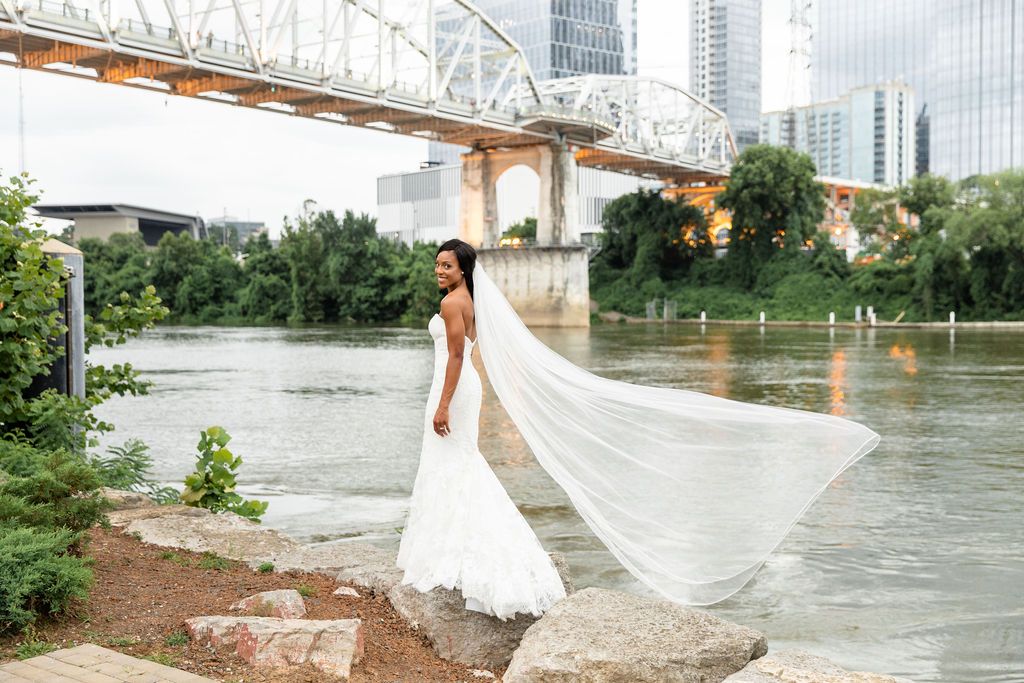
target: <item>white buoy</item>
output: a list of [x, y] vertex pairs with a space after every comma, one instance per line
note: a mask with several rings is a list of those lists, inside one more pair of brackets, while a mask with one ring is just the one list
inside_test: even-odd
[[704, 323], [706, 322], [706, 313], [705, 311], [701, 311], [700, 318], [701, 322]]
[[829, 324], [834, 326], [835, 322], [835, 314], [834, 312], [830, 312], [829, 317]]
[[873, 321], [874, 311], [873, 306], [868, 306], [867, 308], [866, 315], [869, 321]]
[[855, 322], [859, 323], [862, 322], [862, 308], [859, 304], [855, 308]]
[[871, 325], [873, 326], [876, 325], [876, 317], [875, 315], [872, 311], [869, 315], [870, 326]]
[[950, 312], [949, 315], [949, 324], [951, 325], [955, 325], [955, 312]]
[[760, 312], [760, 323], [762, 323], [762, 325], [765, 321], [765, 312], [761, 311], [763, 312]]

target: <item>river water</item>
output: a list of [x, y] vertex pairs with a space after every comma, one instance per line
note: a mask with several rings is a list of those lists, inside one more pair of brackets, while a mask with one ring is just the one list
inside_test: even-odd
[[[847, 669], [877, 671], [921, 681], [1024, 682], [1024, 331], [763, 328], [659, 325], [598, 325], [589, 330], [540, 330], [537, 336], [570, 360], [601, 375], [637, 383], [685, 388], [740, 400], [840, 414], [865, 423], [883, 436], [879, 447], [843, 474], [817, 501], [749, 585], [709, 611], [765, 632], [772, 650], [795, 646], [826, 656]], [[271, 502], [263, 523], [309, 543], [363, 541], [396, 548], [417, 464], [423, 406], [431, 379], [432, 345], [425, 330], [355, 327], [287, 328], [162, 327], [119, 348], [93, 350], [90, 360], [106, 364], [129, 361], [155, 383], [150, 396], [112, 399], [97, 412], [119, 428], [103, 440], [105, 445], [136, 437], [151, 446], [157, 479], [178, 484], [192, 468], [200, 429], [217, 423], [234, 436], [229, 447], [245, 460], [239, 471], [240, 493]], [[578, 587], [593, 585], [647, 593], [601, 545], [535, 461], [492, 393], [485, 394], [480, 448], [547, 548], [566, 554]]]

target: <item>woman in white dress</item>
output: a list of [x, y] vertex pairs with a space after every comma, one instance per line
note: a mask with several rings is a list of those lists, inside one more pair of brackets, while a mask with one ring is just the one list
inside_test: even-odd
[[424, 435], [419, 467], [413, 491], [408, 521], [403, 531], [397, 565], [405, 570], [404, 581], [425, 592], [439, 586], [461, 590], [469, 609], [494, 615], [504, 620], [522, 612], [539, 616], [566, 593], [552, 562], [479, 451], [477, 441], [482, 392], [480, 379], [470, 360], [476, 339], [472, 276], [477, 254], [469, 244], [454, 240], [443, 244], [437, 255], [435, 271], [440, 288], [449, 290], [427, 328], [434, 339], [434, 374], [424, 421]]
[[440, 287], [449, 291], [428, 327], [435, 344], [434, 376], [425, 414], [421, 458], [398, 558], [405, 582], [424, 592], [438, 586], [461, 590], [470, 608], [506, 619], [517, 613], [541, 614], [565, 594], [551, 561], [476, 447], [482, 384], [469, 359], [477, 343], [492, 388], [542, 467], [565, 492], [582, 518], [625, 568], [654, 592], [681, 604], [705, 605], [724, 600], [745, 585], [801, 516], [836, 477], [877, 445], [879, 436], [860, 424], [835, 416], [735, 401], [686, 390], [641, 386], [598, 377], [570, 363], [535, 339], [476, 261], [475, 250], [460, 240], [448, 240], [438, 251], [435, 271]]

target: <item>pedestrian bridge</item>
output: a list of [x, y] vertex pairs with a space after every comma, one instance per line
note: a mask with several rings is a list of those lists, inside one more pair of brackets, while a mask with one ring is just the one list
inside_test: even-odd
[[[521, 50], [498, 25], [465, 0], [0, 0], [0, 63], [139, 88], [430, 139], [470, 147], [482, 155], [532, 147], [542, 149], [537, 162], [551, 167], [540, 176], [551, 178], [558, 192], [572, 192], [574, 168], [581, 164], [684, 184], [720, 179], [727, 174], [736, 152], [724, 114], [683, 90], [664, 81], [617, 76], [593, 76], [536, 82]], [[493, 244], [497, 237], [486, 197], [469, 198], [476, 215], [464, 216], [463, 234], [476, 243]], [[541, 221], [541, 238], [552, 244], [571, 242], [573, 217], [554, 206]], [[477, 186], [494, 184], [500, 171], [476, 173]]]

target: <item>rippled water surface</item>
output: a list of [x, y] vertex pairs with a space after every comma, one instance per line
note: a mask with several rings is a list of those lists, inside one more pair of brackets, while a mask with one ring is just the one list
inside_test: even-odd
[[[828, 657], [848, 669], [879, 671], [920, 681], [1024, 681], [1024, 331], [855, 330], [605, 325], [586, 331], [539, 331], [543, 340], [572, 361], [601, 375], [638, 383], [685, 388], [741, 400], [840, 414], [865, 423], [882, 435], [881, 445], [840, 477], [814, 505], [748, 586], [710, 611], [765, 632], [771, 649], [799, 646]], [[271, 501], [264, 523], [310, 543], [354, 538], [396, 548], [417, 464], [423, 406], [430, 383], [432, 345], [426, 331], [395, 328], [163, 328], [121, 347], [94, 351], [92, 361], [106, 363], [130, 361], [155, 383], [151, 396], [111, 400], [100, 415], [119, 427], [104, 443], [138, 437], [152, 447], [158, 479], [178, 483], [192, 467], [199, 429], [218, 423], [232, 434], [231, 448], [243, 457], [240, 492]], [[567, 554], [578, 586], [594, 585], [645, 593], [591, 534], [556, 486], [541, 470], [492, 394], [487, 394], [481, 428], [481, 449], [547, 548]]]

